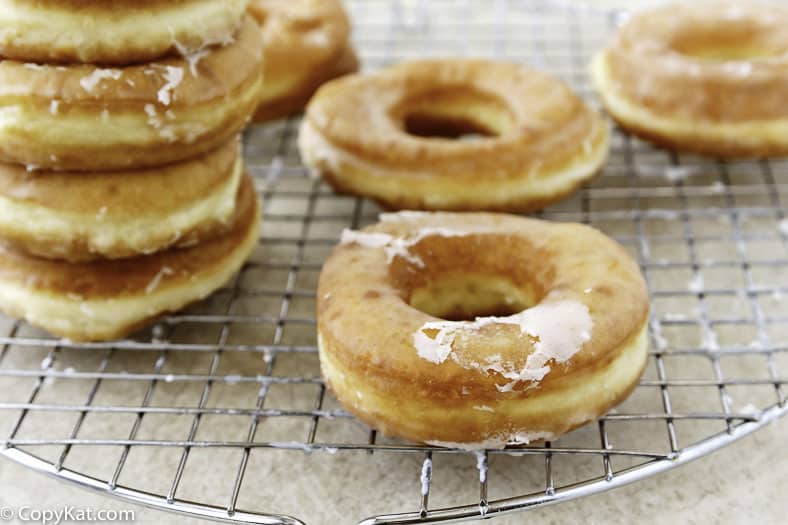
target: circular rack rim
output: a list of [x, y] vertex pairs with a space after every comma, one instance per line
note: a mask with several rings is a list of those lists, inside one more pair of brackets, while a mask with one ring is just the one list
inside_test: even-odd
[[[775, 405], [759, 413], [754, 420], [743, 422], [706, 440], [651, 462], [626, 469], [606, 478], [600, 478], [557, 489], [551, 489], [522, 496], [463, 506], [426, 511], [378, 516], [363, 520], [357, 525], [395, 525], [462, 522], [479, 518], [499, 516], [530, 508], [549, 505], [599, 493], [629, 484], [666, 471], [704, 456], [745, 437], [788, 413], [788, 404], [781, 406]], [[65, 481], [76, 486], [150, 508], [222, 522], [262, 525], [307, 525], [302, 521], [290, 516], [242, 511], [230, 512], [225, 508], [181, 500], [169, 501], [164, 497], [120, 486], [112, 488], [107, 483], [90, 476], [64, 468], [59, 470], [52, 464], [33, 455], [13, 447], [0, 449], [0, 454], [8, 459], [42, 474]]]

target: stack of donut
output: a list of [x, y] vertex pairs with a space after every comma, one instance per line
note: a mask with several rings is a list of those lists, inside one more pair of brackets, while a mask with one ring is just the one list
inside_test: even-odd
[[256, 108], [262, 84], [262, 33], [257, 23], [246, 14], [247, 0], [185, 0], [177, 2], [142, 2], [135, 0], [73, 2], [0, 0], [0, 195], [0, 309], [58, 335], [75, 340], [101, 340], [122, 337], [152, 319], [202, 298], [224, 284], [241, 266], [258, 241], [259, 207], [250, 177], [244, 172], [238, 135]]

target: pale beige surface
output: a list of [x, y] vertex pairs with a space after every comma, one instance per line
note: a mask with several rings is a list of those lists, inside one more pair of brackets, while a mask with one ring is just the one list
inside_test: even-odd
[[[551, 507], [547, 507], [486, 522], [495, 525], [518, 525], [524, 523], [575, 525], [637, 523], [641, 525], [659, 525], [667, 523], [709, 525], [759, 524], [766, 525], [783, 523], [788, 507], [785, 495], [788, 490], [788, 457], [785, 453], [784, 442], [788, 429], [788, 419], [783, 419], [756, 434], [713, 455], [659, 476], [621, 489]], [[36, 504], [46, 508], [66, 504], [117, 509], [136, 509], [137, 523], [153, 523], [188, 525], [208, 522], [141, 508], [58, 483], [6, 461], [0, 461], [0, 505]], [[353, 500], [346, 500], [344, 504], [350, 516], [358, 516]], [[313, 525], [338, 523], [328, 518]]]

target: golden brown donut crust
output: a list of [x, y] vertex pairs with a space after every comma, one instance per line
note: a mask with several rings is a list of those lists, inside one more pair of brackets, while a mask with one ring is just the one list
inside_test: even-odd
[[264, 102], [259, 105], [252, 120], [259, 123], [282, 118], [302, 111], [319, 87], [326, 82], [345, 75], [358, 71], [359, 67], [359, 61], [355, 50], [349, 45], [338, 58], [337, 62], [323, 68], [318, 68], [312, 71], [295, 90], [288, 92]]
[[595, 59], [593, 74], [597, 90], [611, 115], [624, 128], [655, 142], [672, 148], [727, 157], [746, 157], [788, 154], [788, 109], [784, 102], [788, 93], [788, 9], [774, 4], [716, 1], [710, 2], [671, 4], [650, 9], [634, 15], [621, 29], [610, 46]]
[[88, 171], [148, 167], [182, 160], [215, 149], [235, 135], [247, 122], [256, 105], [261, 85], [262, 35], [258, 25], [247, 16], [234, 44], [206, 49], [204, 55], [190, 59], [172, 58], [143, 65], [120, 68], [99, 68], [89, 65], [52, 66], [31, 64], [5, 60], [0, 63], [0, 109], [6, 116], [0, 127], [0, 161], [27, 165], [34, 169]]
[[[324, 84], [309, 103], [298, 143], [305, 163], [339, 191], [370, 197], [390, 209], [500, 210], [525, 211], [538, 209], [565, 196], [598, 172], [607, 155], [609, 131], [605, 121], [558, 79], [519, 65], [472, 59], [434, 59], [404, 63], [373, 74], [350, 75]], [[465, 122], [490, 131], [492, 136], [473, 141], [418, 136], [407, 132], [407, 122], [419, 116]]]
[[[318, 287], [317, 304], [321, 359], [327, 379], [347, 408], [376, 428], [411, 440], [462, 443], [481, 443], [500, 433], [540, 431], [558, 435], [599, 415], [624, 398], [637, 381], [645, 362], [644, 330], [649, 311], [647, 290], [637, 265], [616, 242], [588, 226], [566, 223], [553, 223], [500, 214], [407, 214], [386, 215], [382, 222], [363, 230], [358, 243], [353, 236], [336, 248], [323, 267]], [[505, 370], [524, 370], [539, 338], [524, 335], [516, 325], [495, 322], [473, 328], [465, 323], [451, 343], [450, 354], [439, 363], [424, 356], [415, 337], [419, 331], [436, 338], [425, 326], [442, 320], [411, 307], [418, 290], [448, 275], [504, 276], [534, 304], [535, 308], [572, 303], [586, 308], [592, 324], [589, 338], [563, 363], [548, 361], [552, 369], [540, 380], [516, 379], [482, 366], [494, 353]], [[607, 397], [582, 402], [562, 412], [556, 419], [509, 414], [504, 407], [561, 393], [569, 396], [573, 388], [626, 355], [631, 352], [633, 364], [619, 384], [610, 383]], [[367, 398], [395, 400], [387, 408], [365, 404]], [[374, 237], [382, 233], [396, 240], [384, 247]], [[428, 419], [432, 417], [452, 417], [447, 427]], [[489, 417], [471, 409], [471, 405], [496, 412]], [[347, 385], [358, 387], [358, 400]]]
[[350, 20], [340, 0], [293, 0], [286, 2], [278, 0], [250, 0], [249, 11], [262, 26], [264, 37], [265, 58], [264, 71], [265, 83], [259, 108], [254, 118], [259, 122], [276, 119], [301, 110], [318, 87], [324, 82], [357, 70], [359, 63], [350, 41]]
[[[173, 246], [189, 246], [212, 238], [225, 232], [233, 221], [235, 198], [241, 179], [240, 139], [236, 137], [216, 150], [183, 162], [140, 170], [109, 172], [78, 172], [28, 171], [20, 165], [0, 164], [0, 208], [7, 217], [0, 217], [0, 242], [39, 257], [63, 259], [75, 262], [101, 258], [123, 258], [152, 253]], [[55, 224], [44, 224], [48, 220]]]
[[[232, 227], [226, 234], [192, 247], [170, 250], [136, 258], [72, 263], [35, 258], [0, 247], [0, 288], [8, 293], [0, 294], [0, 308], [10, 315], [22, 318], [57, 335], [79, 341], [116, 339], [138, 329], [164, 313], [175, 311], [203, 298], [224, 283], [241, 265], [257, 242], [260, 214], [259, 205], [251, 178], [246, 175], [239, 189], [236, 214]], [[134, 308], [133, 314], [121, 309], [126, 317], [121, 320], [101, 318], [102, 324], [95, 323], [94, 316], [100, 316], [102, 307], [111, 309], [119, 306]], [[41, 301], [56, 301], [57, 310], [50, 304], [42, 308]], [[54, 310], [61, 316], [52, 317]], [[157, 310], [164, 303], [165, 309]]]
[[231, 41], [242, 20], [247, 0], [131, 0], [95, 1], [71, 0], [0, 0], [0, 55], [8, 59], [41, 63], [85, 63], [111, 65], [123, 65], [152, 61], [168, 54], [196, 51], [208, 45]]

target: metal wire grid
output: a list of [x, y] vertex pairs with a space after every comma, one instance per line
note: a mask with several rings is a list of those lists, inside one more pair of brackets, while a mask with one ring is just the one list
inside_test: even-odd
[[[329, 188], [307, 177], [295, 150], [297, 119], [251, 129], [246, 135], [246, 155], [266, 209], [259, 250], [231, 284], [203, 304], [176, 315], [132, 339], [111, 344], [75, 344], [50, 338], [22, 323], [0, 319], [0, 432], [7, 425], [0, 454], [42, 472], [145, 505], [219, 520], [250, 523], [302, 523], [272, 510], [283, 487], [298, 492], [306, 480], [354, 466], [351, 477], [383, 467], [392, 479], [410, 479], [411, 512], [370, 519], [363, 523], [412, 523], [472, 519], [555, 502], [615, 487], [691, 460], [747, 434], [785, 413], [788, 349], [788, 238], [777, 225], [786, 218], [784, 203], [788, 192], [788, 161], [725, 163], [661, 151], [616, 129], [611, 160], [603, 175], [570, 199], [540, 214], [546, 219], [588, 222], [616, 238], [637, 258], [648, 282], [652, 299], [650, 364], [634, 395], [615, 412], [557, 441], [467, 458], [467, 453], [416, 445], [382, 437], [354, 420], [326, 391], [318, 372], [314, 334], [314, 289], [321, 264], [344, 227], [357, 228], [376, 219], [379, 210], [369, 202], [333, 194]], [[556, 73], [591, 100], [585, 64], [612, 29], [616, 15], [531, 1], [448, 1], [420, 2], [357, 0], [349, 3], [355, 19], [357, 44], [369, 69], [421, 55], [478, 54], [524, 61]], [[501, 490], [498, 480], [526, 470], [534, 486]], [[477, 495], [452, 489], [453, 500], [433, 480], [476, 487]], [[334, 500], [362, 497], [337, 485], [329, 490]], [[401, 512], [403, 508], [386, 508], [382, 496], [371, 512]], [[343, 462], [343, 454], [354, 461], [321, 471], [321, 462]], [[338, 511], [344, 523], [361, 518]]]

